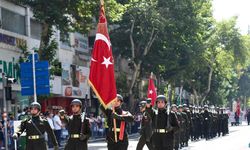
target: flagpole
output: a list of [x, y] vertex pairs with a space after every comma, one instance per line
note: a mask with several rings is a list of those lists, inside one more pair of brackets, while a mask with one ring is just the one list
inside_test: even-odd
[[[116, 120], [117, 119], [113, 118], [113, 125], [114, 131], [115, 141], [117, 144], [117, 133], [116, 130], [117, 132], [116, 124]], [[101, 7], [103, 7], [104, 7], [104, 2], [104, 0], [100, 0]], [[115, 108], [113, 104], [112, 108], [112, 112], [115, 113]], [[103, 12], [104, 10], [104, 8], [103, 8]]]
[[[116, 120], [117, 119], [113, 118], [113, 125], [114, 131], [115, 141], [117, 144], [117, 138], [116, 125]], [[114, 114], [115, 112], [115, 108], [113, 104], [112, 109]]]

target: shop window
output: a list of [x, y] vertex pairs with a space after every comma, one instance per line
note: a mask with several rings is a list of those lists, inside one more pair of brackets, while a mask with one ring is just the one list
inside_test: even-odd
[[40, 40], [41, 35], [42, 31], [42, 27], [40, 23], [37, 21], [33, 19], [30, 20], [31, 28], [31, 38], [33, 38], [39, 40]]
[[19, 34], [26, 35], [25, 20], [25, 16], [23, 16], [14, 12], [8, 10], [4, 8], [1, 8], [1, 18], [2, 24], [1, 22], [2, 28], [2, 29], [17, 33]]

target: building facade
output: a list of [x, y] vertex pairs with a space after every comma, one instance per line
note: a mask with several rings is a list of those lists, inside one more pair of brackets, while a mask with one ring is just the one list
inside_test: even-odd
[[[29, 52], [30, 51], [39, 47], [40, 41], [40, 35], [42, 31], [40, 23], [36, 21], [31, 10], [28, 7], [17, 5], [5, 0], [1, 0], [0, 3], [0, 73], [4, 73], [9, 77], [16, 78], [17, 82], [12, 85], [12, 100], [7, 101], [8, 110], [13, 112], [28, 106], [32, 100], [31, 96], [21, 96], [20, 75], [20, 65], [19, 60], [22, 55], [22, 50], [18, 47], [26, 45]], [[89, 71], [90, 53], [89, 40], [89, 36], [78, 33], [69, 33], [63, 42], [60, 37], [66, 35], [60, 35], [60, 31], [55, 30], [55, 34], [54, 37], [58, 43], [58, 48], [56, 54], [56, 59], [58, 59], [61, 64], [62, 72], [60, 76], [51, 76], [51, 94], [49, 98], [41, 101], [43, 105], [43, 111], [48, 107], [55, 108], [62, 108], [67, 107], [70, 101], [75, 98], [85, 99], [86, 95], [89, 100], [90, 92], [87, 82]], [[3, 108], [2, 101], [2, 80], [0, 75], [0, 107]]]

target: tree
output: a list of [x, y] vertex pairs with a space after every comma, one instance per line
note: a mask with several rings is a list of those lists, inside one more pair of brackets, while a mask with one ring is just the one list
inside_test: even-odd
[[[40, 22], [42, 27], [42, 31], [40, 41], [40, 45], [38, 51], [41, 60], [49, 60], [50, 62], [53, 60], [57, 46], [55, 43], [54, 39], [51, 39], [54, 32], [54, 28], [59, 29], [62, 34], [76, 31], [85, 33], [94, 27], [94, 23], [93, 19], [98, 16], [100, 1], [98, 0], [74, 0], [76, 1], [68, 0], [11, 0], [10, 1], [20, 4], [28, 6], [32, 9], [35, 19]], [[106, 0], [107, 8], [107, 14], [111, 20], [117, 20], [121, 15], [123, 11], [124, 7], [119, 3], [114, 0]]]
[[[203, 72], [199, 77], [203, 79], [194, 80], [197, 82], [189, 82], [192, 87], [193, 93], [195, 95], [195, 99], [201, 104], [205, 101], [211, 89], [212, 78], [216, 76], [213, 76], [215, 72], [217, 77], [218, 76], [224, 77], [224, 82], [227, 81], [232, 84], [231, 82], [236, 73], [237, 75], [236, 68], [237, 64], [244, 64], [246, 59], [247, 54], [247, 50], [244, 45], [244, 41], [239, 31], [236, 27], [236, 17], [231, 19], [216, 23], [213, 28], [211, 35], [208, 40], [204, 42], [205, 50], [202, 56], [205, 61], [204, 67], [196, 71]], [[208, 79], [204, 81], [204, 77]], [[195, 71], [194, 74], [198, 74]], [[206, 74], [209, 76], [204, 76]], [[217, 89], [220, 90], [222, 89]]]
[[133, 72], [132, 78], [129, 84], [129, 95], [132, 107], [133, 108], [134, 89], [138, 78], [140, 77], [141, 67], [142, 69], [142, 64], [145, 60], [145, 58], [152, 49], [152, 44], [156, 41], [158, 33], [161, 29], [162, 25], [161, 21], [162, 17], [160, 15], [158, 11], [158, 6], [157, 0], [131, 0], [127, 6], [127, 10], [123, 16], [121, 21], [116, 23], [119, 27], [113, 31], [111, 35], [112, 42], [115, 46], [114, 50], [114, 54], [118, 54], [125, 58], [127, 58], [131, 61], [130, 65]]

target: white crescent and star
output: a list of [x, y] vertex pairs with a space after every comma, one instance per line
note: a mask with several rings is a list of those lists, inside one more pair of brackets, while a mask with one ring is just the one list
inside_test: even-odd
[[97, 32], [95, 41], [100, 40], [104, 41], [107, 45], [109, 48], [110, 51], [111, 43], [106, 36], [100, 33], [98, 33]]
[[113, 62], [112, 64], [110, 60], [111, 58], [112, 57], [105, 58], [107, 57], [103, 57], [104, 59], [105, 60], [101, 63], [106, 66], [106, 69], [108, 69], [108, 66], [113, 64]]
[[150, 89], [149, 94], [153, 94], [153, 90], [151, 90]]
[[[111, 43], [106, 36], [100, 33], [98, 33], [97, 32], [95, 41], [100, 40], [104, 41], [107, 45], [110, 51]], [[103, 64], [107, 67], [106, 68], [108, 68], [108, 66], [112, 64], [110, 60], [111, 57], [107, 58], [104, 57], [104, 61], [101, 63]], [[96, 62], [98, 62], [96, 59], [92, 58], [91, 57], [91, 61]]]

